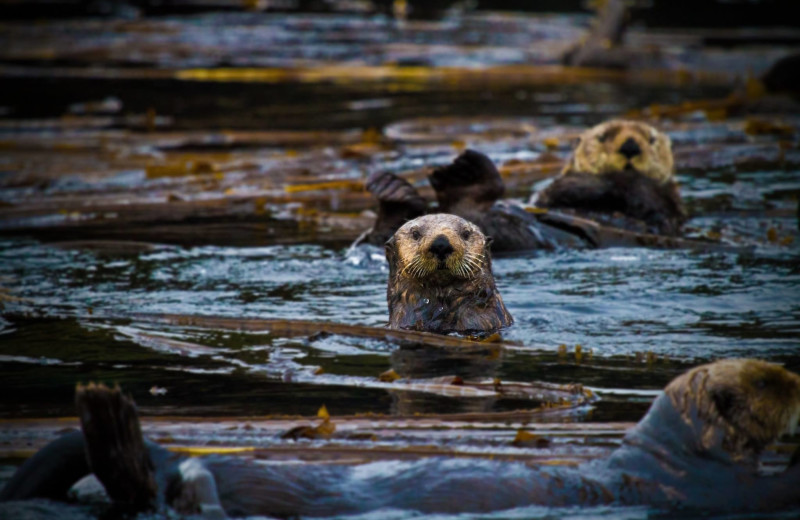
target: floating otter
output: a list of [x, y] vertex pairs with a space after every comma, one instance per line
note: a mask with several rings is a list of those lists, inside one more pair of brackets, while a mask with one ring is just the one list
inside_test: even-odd
[[[588, 130], [560, 177], [534, 198], [535, 206], [573, 212], [630, 231], [676, 235], [686, 218], [673, 174], [673, 160], [669, 138], [646, 124], [626, 121], [612, 121]], [[478, 225], [485, 235], [493, 239], [492, 251], [499, 252], [566, 247], [596, 247], [600, 245], [587, 224], [532, 211], [518, 203], [502, 199], [505, 188], [498, 170], [489, 158], [475, 150], [466, 150], [450, 164], [432, 171], [429, 180], [436, 193], [438, 211], [458, 215]], [[403, 221], [425, 214], [427, 205], [412, 185], [391, 173], [378, 171], [367, 180], [367, 188], [380, 202], [375, 226], [359, 240], [378, 245], [384, 243]]]
[[489, 241], [476, 225], [454, 215], [442, 213], [419, 217], [402, 225], [384, 247], [390, 270], [387, 292], [391, 328], [415, 330], [440, 333], [490, 333], [512, 324], [513, 320], [504, 305], [492, 275]]
[[[689, 428], [686, 434], [694, 443], [686, 443], [687, 449], [708, 454], [717, 459], [755, 467], [758, 456], [764, 448], [783, 433], [794, 433], [800, 419], [800, 377], [774, 364], [762, 361], [741, 359], [729, 359], [698, 367], [673, 380], [665, 389], [671, 410], [678, 413], [684, 426]], [[654, 425], [644, 421], [637, 427], [640, 434], [659, 435], [652, 431]], [[653, 413], [661, 413], [656, 409]]]
[[264, 515], [284, 517], [356, 514], [388, 507], [430, 513], [486, 512], [537, 504], [550, 506], [645, 505], [658, 509], [708, 512], [778, 511], [800, 506], [800, 463], [774, 475], [759, 475], [756, 460], [762, 449], [785, 432], [793, 431], [800, 416], [800, 377], [774, 364], [755, 360], [735, 359], [699, 366], [673, 380], [610, 457], [573, 468], [547, 466], [533, 467], [522, 463], [440, 457], [411, 461], [382, 462], [358, 465], [263, 465], [251, 460], [221, 455], [195, 458], [169, 453], [166, 449], [142, 439], [134, 403], [117, 389], [94, 385], [78, 388], [76, 401], [83, 432], [69, 433], [50, 443], [22, 465], [0, 493], [2, 501], [40, 497], [63, 499], [73, 482], [93, 470], [114, 502], [139, 511], [167, 505], [185, 514], [202, 513], [208, 517]]
[[[428, 178], [436, 191], [439, 212], [457, 215], [477, 225], [486, 236], [492, 239], [491, 249], [496, 252], [542, 249], [554, 249], [562, 245], [574, 247], [592, 247], [591, 242], [574, 233], [540, 223], [537, 216], [533, 216], [520, 205], [513, 202], [500, 200], [505, 190], [501, 177], [492, 161], [483, 154], [473, 150], [466, 150], [450, 164], [436, 169]], [[373, 227], [356, 241], [381, 246], [393, 235], [403, 218], [413, 218], [424, 215], [428, 205], [419, 203], [424, 200], [407, 181], [389, 172], [377, 172], [368, 179], [367, 188], [378, 199], [379, 205], [378, 217]]]
[[[647, 124], [634, 121], [614, 120], [596, 126], [586, 131], [580, 136], [578, 145], [558, 178], [546, 188], [533, 196], [532, 203], [539, 207], [577, 211], [602, 221], [615, 214], [623, 218], [613, 221], [616, 225], [634, 230], [672, 235], [678, 234], [687, 217], [680, 198], [678, 185], [675, 179], [670, 137]], [[645, 225], [634, 223], [630, 219], [641, 221]]]

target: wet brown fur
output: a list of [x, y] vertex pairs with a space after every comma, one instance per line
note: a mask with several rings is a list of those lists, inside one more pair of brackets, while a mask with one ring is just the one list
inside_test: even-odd
[[[386, 254], [390, 269], [387, 293], [391, 328], [414, 330], [442, 333], [490, 333], [514, 323], [497, 290], [491, 268], [489, 241], [477, 226], [457, 216], [448, 214], [435, 214], [420, 217], [404, 224], [386, 244]], [[454, 249], [444, 261], [431, 253], [431, 246], [438, 237], [445, 237]]]
[[697, 367], [674, 379], [665, 389], [666, 394], [687, 425], [695, 423], [694, 416], [700, 419], [700, 431], [696, 433], [700, 451], [711, 451], [717, 444], [737, 462], [754, 462], [759, 453], [770, 443], [784, 433], [794, 431], [800, 417], [800, 376], [786, 370], [775, 364], [753, 359], [728, 359]]

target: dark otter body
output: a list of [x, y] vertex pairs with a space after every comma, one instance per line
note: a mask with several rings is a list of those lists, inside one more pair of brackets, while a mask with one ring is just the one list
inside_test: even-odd
[[427, 283], [421, 284], [412, 280], [399, 278], [390, 273], [390, 288], [388, 298], [391, 328], [442, 333], [481, 334], [491, 333], [514, 323], [499, 296], [493, 277], [490, 272], [473, 279], [455, 283], [447, 277], [437, 280], [437, 276], [431, 277]]
[[[437, 169], [428, 177], [438, 200], [438, 211], [457, 215], [476, 224], [485, 235], [493, 239], [492, 249], [495, 253], [543, 249], [599, 247], [597, 241], [587, 234], [584, 226], [567, 225], [558, 216], [530, 210], [512, 201], [500, 200], [505, 190], [501, 176], [489, 158], [473, 150], [467, 150], [448, 165]], [[536, 205], [542, 208], [565, 209], [591, 219], [600, 217], [600, 221], [635, 232], [654, 232], [670, 235], [677, 234], [685, 218], [676, 185], [672, 183], [662, 184], [633, 170], [598, 174], [573, 173], [559, 177], [542, 194]], [[426, 209], [420, 202], [421, 198], [412, 185], [392, 174], [383, 172], [370, 177], [366, 186], [379, 200], [379, 215], [373, 228], [362, 240], [377, 246], [383, 243], [403, 220], [423, 215]]]
[[[645, 418], [626, 435], [622, 445], [607, 460], [597, 460], [575, 468], [545, 466], [536, 468], [525, 464], [486, 460], [436, 458], [414, 461], [379, 462], [362, 465], [261, 465], [250, 460], [221, 456], [190, 458], [173, 455], [156, 445], [131, 438], [126, 432], [139, 430], [132, 400], [116, 398], [113, 391], [103, 387], [90, 387], [91, 399], [78, 398], [79, 415], [82, 419], [99, 407], [102, 416], [112, 421], [101, 437], [86, 433], [85, 446], [74, 432], [53, 442], [24, 464], [0, 494], [3, 500], [39, 497], [61, 498], [70, 480], [93, 468], [107, 489], [118, 489], [121, 482], [141, 486], [124, 494], [140, 500], [126, 504], [135, 510], [152, 510], [155, 504], [167, 504], [182, 513], [203, 513], [206, 517], [260, 515], [285, 517], [342, 515], [392, 508], [431, 513], [487, 512], [535, 504], [550, 506], [644, 505], [661, 510], [695, 510], [699, 513], [780, 511], [800, 506], [800, 465], [791, 466], [784, 472], [768, 476], [758, 475], [756, 459], [762, 448], [795, 425], [800, 411], [800, 378], [776, 365], [753, 360], [727, 360], [696, 368], [675, 379], [654, 403]], [[107, 469], [130, 463], [148, 456], [152, 464]], [[89, 465], [68, 466], [88, 453]], [[152, 481], [158, 484], [157, 491], [147, 484]]]
[[[492, 252], [505, 252], [544, 249], [551, 250], [560, 247], [594, 247], [591, 242], [578, 234], [541, 222], [539, 216], [528, 212], [522, 206], [509, 201], [500, 200], [505, 190], [500, 174], [489, 158], [479, 152], [468, 150], [455, 159], [452, 164], [437, 169], [428, 177], [436, 192], [439, 212], [454, 214], [476, 224], [486, 236], [492, 239]], [[381, 172], [372, 175], [367, 183], [367, 187], [379, 201], [379, 212], [375, 225], [359, 240], [375, 245], [382, 245], [392, 236], [404, 219], [409, 219], [424, 215], [427, 208], [419, 204], [420, 196], [408, 182], [391, 173]], [[403, 197], [408, 204], [402, 204]]]
[[403, 225], [386, 244], [386, 254], [390, 270], [387, 291], [387, 299], [390, 316], [389, 326], [393, 328], [442, 333], [483, 334], [492, 333], [513, 323], [513, 319], [506, 309], [496, 286], [491, 267], [491, 258], [488, 246], [489, 242], [476, 226], [459, 217], [447, 214], [437, 214], [417, 218]]

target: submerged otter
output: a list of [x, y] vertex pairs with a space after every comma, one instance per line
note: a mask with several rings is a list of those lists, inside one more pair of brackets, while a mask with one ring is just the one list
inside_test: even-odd
[[42, 497], [62, 500], [73, 483], [93, 470], [114, 502], [140, 511], [167, 505], [185, 514], [202, 513], [208, 517], [266, 515], [283, 517], [355, 514], [389, 507], [429, 513], [486, 512], [536, 504], [552, 506], [587, 505], [645, 505], [662, 510], [696, 510], [705, 514], [712, 512], [777, 511], [800, 506], [800, 463], [774, 475], [759, 475], [756, 460], [763, 448], [784, 433], [793, 431], [800, 416], [800, 377], [777, 365], [757, 360], [731, 359], [697, 367], [674, 379], [654, 402], [646, 416], [625, 436], [623, 443], [608, 459], [598, 460], [573, 468], [547, 466], [533, 467], [522, 463], [438, 457], [414, 461], [379, 462], [360, 465], [269, 465], [229, 456], [191, 458], [176, 454], [142, 439], [134, 403], [117, 389], [93, 385], [78, 388], [76, 400], [83, 431], [66, 434], [45, 447], [20, 467], [0, 494], [2, 501]]
[[[638, 232], [652, 232], [670, 235], [677, 234], [686, 218], [673, 174], [673, 162], [669, 137], [646, 124], [626, 121], [613, 121], [587, 130], [562, 175], [535, 197], [535, 206], [569, 211], [595, 219], [605, 220], [612, 225]], [[428, 178], [436, 193], [438, 211], [458, 215], [478, 225], [484, 233], [494, 239], [492, 250], [498, 252], [566, 247], [597, 247], [599, 242], [582, 226], [575, 226], [552, 215], [527, 211], [522, 205], [501, 199], [505, 190], [501, 176], [489, 157], [468, 149], [448, 165], [435, 170]], [[366, 187], [379, 200], [379, 212], [374, 227], [361, 239], [376, 246], [384, 243], [404, 221], [426, 213], [426, 202], [407, 181], [387, 172], [372, 174]]]
[[490, 333], [512, 324], [513, 320], [505, 307], [496, 287], [492, 271], [488, 240], [477, 226], [457, 216], [442, 213], [415, 218], [401, 226], [385, 246], [390, 271], [387, 292], [391, 328], [416, 330], [440, 333]]

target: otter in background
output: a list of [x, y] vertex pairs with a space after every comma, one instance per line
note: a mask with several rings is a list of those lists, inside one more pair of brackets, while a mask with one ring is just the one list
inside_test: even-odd
[[[670, 141], [666, 135], [643, 123], [624, 121], [610, 121], [585, 132], [570, 161], [557, 179], [532, 199], [538, 208], [553, 209], [633, 232], [678, 235], [686, 218], [673, 172], [673, 160]], [[508, 252], [543, 249], [598, 247], [598, 243], [586, 223], [572, 222], [557, 216], [532, 213], [520, 203], [502, 199], [505, 189], [500, 173], [488, 157], [474, 150], [466, 150], [450, 164], [434, 170], [428, 178], [435, 191], [439, 212], [455, 214], [476, 224], [485, 235], [493, 239], [492, 251]], [[379, 213], [374, 226], [357, 241], [379, 245], [384, 243], [403, 221], [426, 214], [427, 205], [414, 187], [405, 180], [391, 173], [381, 172], [370, 175], [366, 187], [379, 201]]]
[[63, 500], [73, 482], [94, 471], [113, 501], [135, 512], [168, 506], [183, 514], [201, 514], [207, 518], [261, 515], [284, 517], [357, 514], [387, 508], [433, 513], [489, 512], [536, 504], [545, 506], [642, 505], [661, 511], [708, 513], [785, 511], [800, 506], [800, 463], [772, 475], [759, 475], [757, 460], [762, 450], [785, 432], [793, 432], [800, 416], [800, 377], [775, 364], [749, 359], [730, 359], [697, 367], [674, 379], [609, 458], [586, 463], [576, 468], [543, 465], [538, 467], [516, 462], [442, 457], [353, 465], [260, 464], [256, 461], [231, 456], [185, 457], [142, 439], [134, 402], [117, 390], [95, 385], [78, 388], [76, 401], [83, 432], [71, 432], [50, 443], [22, 465], [0, 493], [0, 500], [18, 500], [40, 497]]
[[575, 150], [560, 176], [544, 189], [532, 196], [531, 203], [539, 207], [573, 211], [581, 215], [634, 231], [673, 235], [678, 235], [687, 216], [680, 197], [678, 184], [675, 178], [671, 142], [668, 136], [649, 125], [634, 121], [614, 120], [596, 126], [583, 133]]

